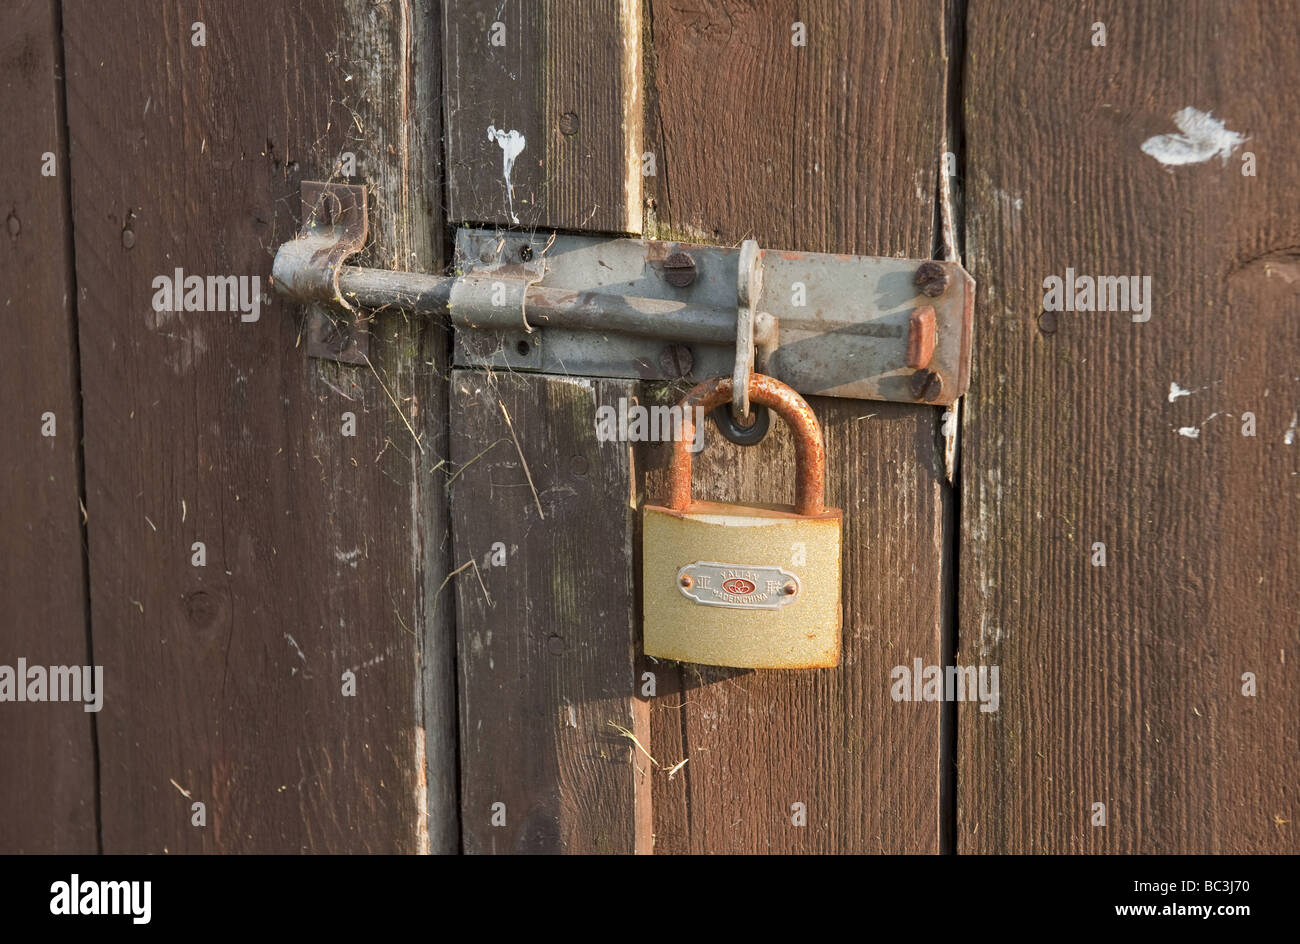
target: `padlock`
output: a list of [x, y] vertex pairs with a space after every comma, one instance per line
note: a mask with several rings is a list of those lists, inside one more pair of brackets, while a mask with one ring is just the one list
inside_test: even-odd
[[707, 411], [732, 400], [732, 379], [718, 378], [696, 385], [681, 402], [681, 435], [674, 444], [667, 506], [645, 505], [643, 517], [643, 647], [647, 656], [704, 664], [752, 668], [809, 668], [838, 666], [841, 642], [841, 510], [824, 508], [825, 456], [820, 427], [810, 406], [790, 387], [771, 377], [751, 374], [748, 398], [781, 414], [794, 431], [797, 466], [795, 504], [737, 504], [692, 500], [691, 488], [692, 454], [697, 406]]

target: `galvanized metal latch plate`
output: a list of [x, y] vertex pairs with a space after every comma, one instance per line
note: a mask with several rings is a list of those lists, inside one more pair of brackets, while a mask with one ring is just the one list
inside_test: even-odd
[[[683, 243], [587, 236], [460, 229], [456, 236], [457, 275], [508, 299], [494, 309], [453, 307], [456, 365], [591, 376], [666, 379], [730, 376], [735, 368], [740, 250]], [[758, 371], [782, 380], [802, 394], [948, 405], [967, 391], [975, 282], [958, 263], [765, 250], [759, 252], [762, 275], [759, 297], [750, 300], [759, 320], [775, 320], [776, 342], [758, 348]]]
[[[343, 263], [363, 248], [367, 233], [366, 188], [355, 184], [302, 182], [303, 224], [298, 237], [280, 246], [272, 269], [277, 291], [309, 306], [306, 347], [312, 356], [359, 364], [368, 361], [368, 310], [382, 308], [449, 316], [456, 329], [455, 364], [589, 376], [671, 380], [728, 376], [738, 381], [755, 371], [778, 378], [805, 395], [949, 404], [967, 391], [975, 282], [957, 263], [759, 249], [752, 240], [737, 248], [587, 235], [533, 234], [462, 228], [456, 235], [456, 275], [450, 276], [358, 268]], [[732, 410], [743, 415], [747, 404], [737, 395]]]

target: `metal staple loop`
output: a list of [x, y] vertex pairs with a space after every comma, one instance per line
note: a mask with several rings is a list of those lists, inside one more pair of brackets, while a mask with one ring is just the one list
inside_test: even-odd
[[732, 413], [737, 423], [744, 424], [750, 413], [748, 382], [754, 371], [755, 357], [755, 309], [761, 289], [762, 274], [761, 263], [761, 253], [757, 242], [753, 239], [742, 242], [738, 260], [736, 338], [736, 350], [732, 381]]
[[[796, 513], [803, 516], [821, 515], [824, 510], [825, 476], [825, 451], [819, 423], [811, 407], [795, 390], [774, 378], [759, 374], [751, 374], [748, 393], [751, 401], [771, 408], [781, 415], [791, 427], [795, 437], [796, 463]], [[733, 387], [731, 377], [720, 377], [703, 382], [692, 389], [681, 402], [682, 436], [674, 443], [670, 471], [670, 490], [667, 507], [677, 511], [687, 511], [693, 501], [691, 493], [692, 455], [690, 448], [695, 436], [695, 407], [701, 407], [706, 412], [731, 400]]]

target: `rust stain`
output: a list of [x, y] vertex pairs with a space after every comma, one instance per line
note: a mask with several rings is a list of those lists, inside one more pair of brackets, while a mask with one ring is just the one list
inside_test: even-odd
[[[752, 373], [749, 386], [749, 401], [774, 409], [793, 429], [796, 454], [796, 494], [795, 513], [801, 516], [818, 516], [824, 513], [825, 473], [825, 451], [819, 424], [811, 407], [795, 390], [773, 377]], [[670, 468], [670, 491], [667, 507], [678, 512], [687, 511], [693, 503], [691, 492], [692, 458], [690, 447], [695, 438], [695, 407], [701, 407], [706, 412], [732, 400], [732, 380], [727, 376], [704, 381], [692, 389], [681, 402], [682, 434], [674, 444]]]
[[931, 306], [922, 306], [913, 310], [910, 316], [907, 342], [906, 365], [914, 369], [920, 369], [928, 366], [933, 355], [937, 334], [935, 309]]

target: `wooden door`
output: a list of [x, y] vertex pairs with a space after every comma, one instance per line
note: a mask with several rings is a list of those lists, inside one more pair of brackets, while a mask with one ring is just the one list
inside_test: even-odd
[[[982, 286], [973, 386], [964, 413], [960, 579], [961, 659], [1001, 664], [1004, 694], [995, 717], [963, 705], [959, 731], [959, 852], [1296, 852], [1300, 722], [1295, 601], [1300, 598], [1300, 530], [1295, 423], [1300, 355], [1296, 128], [1297, 89], [1274, 77], [1295, 72], [1298, 50], [1273, 24], [1297, 16], [1295, 4], [1107, 4], [1089, 10], [976, 2], [969, 6], [965, 94], [967, 262]], [[1079, 274], [1149, 275], [1153, 291], [1148, 312], [1043, 312], [1044, 279], [1070, 266]]]
[[[462, 757], [461, 831], [469, 851], [940, 851], [943, 717], [935, 703], [898, 710], [879, 681], [901, 662], [943, 663], [945, 625], [943, 574], [949, 495], [936, 409], [864, 401], [816, 399], [828, 446], [828, 503], [845, 509], [844, 660], [839, 670], [746, 672], [648, 660], [639, 654], [639, 505], [664, 494], [665, 448], [598, 442], [595, 411], [602, 404], [674, 402], [689, 386], [458, 370], [452, 374], [452, 518], [456, 562], [479, 561], [480, 571], [457, 577]], [[936, 243], [937, 156], [945, 150], [944, 16], [903, 3], [806, 16], [795, 5], [678, 7], [608, 2], [553, 7], [450, 3], [446, 20], [448, 121], [449, 219], [526, 227], [603, 230], [727, 245], [752, 237], [770, 248], [928, 257]], [[788, 431], [778, 428], [757, 448], [710, 444], [696, 470], [696, 489], [718, 499], [793, 500], [793, 454]], [[512, 205], [502, 178], [502, 151], [488, 127], [519, 132], [526, 144], [514, 163]], [[482, 566], [497, 541], [509, 550], [503, 567]], [[812, 37], [799, 47], [796, 22]]]
[[[16, 141], [3, 180], [0, 286], [11, 365], [1, 372], [1, 662], [103, 666], [103, 708], [0, 703], [0, 850], [138, 852], [1296, 852], [1299, 702], [1294, 605], [1300, 594], [1296, 364], [1300, 362], [1296, 100], [1293, 2], [1021, 5], [1003, 0], [908, 2], [366, 0], [298, 4], [19, 0], [0, 11], [0, 97]], [[672, 403], [692, 384], [478, 369], [456, 361], [450, 328], [394, 309], [374, 313], [369, 361], [357, 367], [306, 356], [303, 313], [271, 290], [271, 259], [301, 224], [301, 182], [334, 178], [370, 186], [370, 237], [360, 265], [445, 272], [456, 226], [590, 233], [819, 252], [960, 260], [979, 283], [971, 391], [956, 408], [814, 397], [828, 448], [828, 504], [844, 509], [843, 664], [828, 670], [746, 671], [655, 661], [641, 653], [640, 506], [666, 490], [664, 446], [600, 441], [595, 419], [601, 405]], [[792, 438], [779, 426], [756, 448], [709, 439], [695, 486], [715, 499], [787, 501], [794, 491]], [[1045, 280], [1067, 273], [1150, 278], [1146, 312], [1047, 311]], [[176, 274], [260, 278], [258, 313], [158, 310], [155, 280]], [[894, 671], [915, 665], [998, 668], [998, 704], [897, 699]]]

